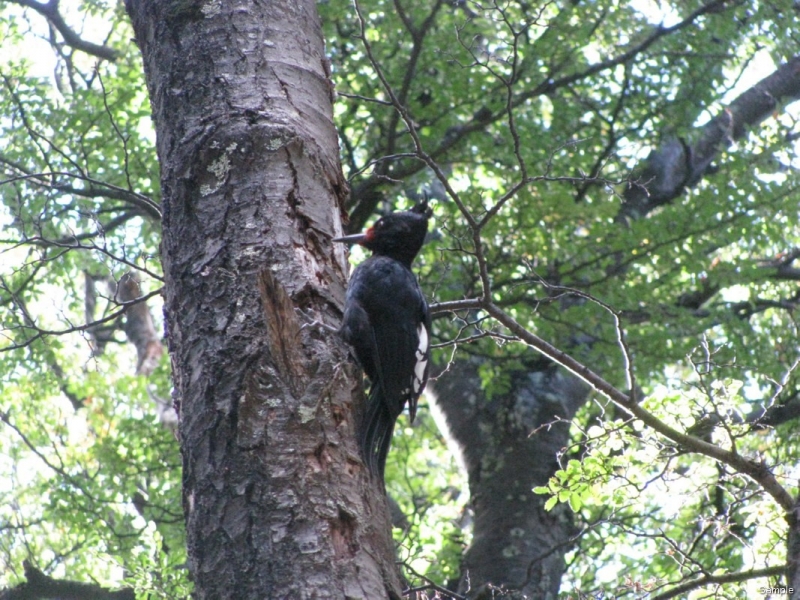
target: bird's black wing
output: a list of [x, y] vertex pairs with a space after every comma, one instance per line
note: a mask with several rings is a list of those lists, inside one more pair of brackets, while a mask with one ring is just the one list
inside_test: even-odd
[[349, 286], [342, 332], [344, 338], [353, 348], [371, 383], [369, 402], [362, 427], [362, 448], [371, 471], [382, 474], [395, 422], [408, 401], [412, 415], [416, 410], [416, 402], [427, 377], [428, 342], [423, 351], [426, 363], [421, 383], [415, 369], [417, 365], [421, 326], [425, 328], [425, 337], [429, 342], [430, 320], [426, 303], [413, 273], [398, 261], [382, 256], [373, 256], [355, 270]]

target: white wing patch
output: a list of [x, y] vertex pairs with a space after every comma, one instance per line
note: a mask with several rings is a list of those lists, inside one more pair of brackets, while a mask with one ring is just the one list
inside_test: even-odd
[[418, 347], [416, 351], [416, 363], [414, 369], [414, 374], [413, 385], [414, 393], [418, 395], [420, 393], [424, 383], [424, 379], [428, 361], [427, 356], [429, 341], [428, 333], [424, 323], [420, 323], [417, 330], [418, 336]]

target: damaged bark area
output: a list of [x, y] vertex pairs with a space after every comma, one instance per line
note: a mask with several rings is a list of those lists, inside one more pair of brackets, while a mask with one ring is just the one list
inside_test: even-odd
[[[139, 302], [130, 306], [125, 313], [125, 321], [123, 329], [128, 339], [135, 347], [137, 351], [137, 375], [150, 375], [156, 368], [163, 353], [163, 346], [148, 306], [145, 302]], [[120, 278], [116, 292], [117, 300], [121, 302], [132, 302], [142, 296], [140, 280], [137, 274], [132, 271]]]
[[142, 52], [156, 127], [164, 202], [162, 257], [165, 275], [165, 307], [184, 462], [184, 495], [190, 563], [197, 598], [383, 598], [400, 596], [386, 505], [379, 483], [368, 478], [355, 441], [355, 418], [363, 398], [360, 376], [332, 328], [339, 327], [348, 267], [344, 250], [329, 241], [342, 233], [341, 214], [347, 188], [341, 173], [321, 31], [314, 1], [192, 4], [154, 0], [128, 0], [127, 5]]

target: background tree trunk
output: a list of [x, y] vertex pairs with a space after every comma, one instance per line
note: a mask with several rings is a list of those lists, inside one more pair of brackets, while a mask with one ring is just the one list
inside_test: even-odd
[[571, 510], [563, 503], [547, 513], [543, 507], [548, 497], [532, 493], [534, 487], [544, 485], [558, 468], [557, 457], [567, 445], [569, 437], [569, 421], [588, 396], [587, 386], [552, 363], [532, 357], [528, 370], [513, 373], [510, 392], [487, 399], [477, 375], [479, 364], [487, 359], [473, 357], [454, 362], [448, 372], [436, 382], [436, 400], [445, 417], [450, 440], [467, 468], [472, 510], [474, 514], [473, 540], [463, 559], [459, 590], [465, 592], [470, 588], [480, 593], [481, 586], [489, 583], [520, 591], [532, 598], [556, 598], [566, 565], [563, 557], [572, 545], [570, 539], [575, 533]]
[[162, 254], [166, 283], [166, 314], [182, 446], [184, 494], [190, 564], [198, 598], [380, 598], [399, 594], [384, 496], [363, 468], [354, 439], [353, 399], [362, 397], [357, 377], [338, 338], [305, 317], [339, 325], [348, 262], [343, 251], [330, 245], [331, 235], [341, 233], [340, 210], [347, 189], [339, 167], [337, 138], [332, 121], [331, 85], [314, 1], [198, 4], [157, 0], [130, 0], [127, 5], [143, 55], [157, 133], [164, 206]]

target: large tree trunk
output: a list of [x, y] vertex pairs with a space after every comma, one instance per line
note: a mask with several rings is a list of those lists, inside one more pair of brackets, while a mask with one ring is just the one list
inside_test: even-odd
[[453, 363], [448, 372], [437, 380], [436, 400], [446, 419], [449, 440], [453, 441], [468, 472], [472, 508], [474, 512], [473, 540], [463, 559], [460, 588], [463, 593], [470, 589], [472, 598], [495, 598], [489, 584], [519, 591], [531, 598], [546, 600], [556, 597], [566, 567], [564, 556], [571, 548], [571, 537], [575, 534], [571, 511], [564, 505], [558, 505], [550, 512], [543, 510], [547, 497], [532, 493], [533, 487], [545, 485], [558, 467], [557, 456], [569, 442], [569, 421], [588, 396], [588, 386], [547, 360], [537, 360], [534, 355], [526, 370], [513, 373], [511, 391], [488, 399], [482, 391], [478, 371], [481, 358], [463, 359]]
[[198, 598], [370, 598], [395, 597], [399, 592], [385, 501], [379, 484], [368, 479], [354, 440], [354, 401], [362, 397], [357, 377], [337, 336], [306, 319], [306, 315], [335, 326], [340, 320], [347, 266], [344, 250], [333, 248], [330, 238], [341, 233], [340, 212], [346, 189], [339, 166], [337, 137], [332, 122], [331, 88], [314, 0], [192, 3], [161, 0], [127, 0], [141, 50], [156, 124], [164, 203], [162, 256], [165, 273], [167, 332], [180, 417], [184, 495], [191, 572]]

